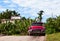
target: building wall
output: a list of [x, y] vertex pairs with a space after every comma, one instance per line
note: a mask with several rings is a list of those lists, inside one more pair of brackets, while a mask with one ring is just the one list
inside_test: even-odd
[[14, 23], [16, 19], [17, 20], [20, 20], [21, 19], [20, 16], [12, 16], [11, 19], [1, 19], [1, 23], [4, 23], [9, 22]]

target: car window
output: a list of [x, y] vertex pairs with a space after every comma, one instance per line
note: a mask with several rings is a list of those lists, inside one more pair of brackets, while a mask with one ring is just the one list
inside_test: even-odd
[[32, 26], [42, 26], [44, 24], [38, 23], [32, 23]]

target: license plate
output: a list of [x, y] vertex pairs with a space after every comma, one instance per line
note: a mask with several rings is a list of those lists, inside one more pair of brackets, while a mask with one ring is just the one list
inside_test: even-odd
[[32, 31], [35, 33], [40, 33], [40, 31]]

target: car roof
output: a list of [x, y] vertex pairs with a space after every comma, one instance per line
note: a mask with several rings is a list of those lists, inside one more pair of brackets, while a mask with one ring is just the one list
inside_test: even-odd
[[44, 24], [41, 22], [34, 22], [31, 24], [37, 24], [35, 23], [40, 24]]

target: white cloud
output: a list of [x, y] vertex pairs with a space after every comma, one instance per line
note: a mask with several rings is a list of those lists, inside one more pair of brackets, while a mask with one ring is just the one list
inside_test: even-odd
[[[28, 7], [32, 8], [33, 9], [40, 9], [37, 11], [42, 10], [44, 10], [48, 16], [49, 15], [52, 13], [57, 14], [56, 10], [57, 11], [59, 12], [57, 13], [60, 13], [60, 1], [54, 0], [45, 0], [47, 1], [41, 0], [12, 0], [14, 4], [15, 3], [19, 5], [19, 6]], [[49, 13], [49, 14], [48, 15], [48, 13]], [[33, 13], [33, 15], [34, 15], [34, 14]], [[58, 14], [58, 15], [59, 15], [60, 14]]]
[[[38, 11], [40, 10], [44, 10], [44, 15], [43, 16], [47, 18], [52, 16], [52, 12], [54, 16], [58, 15], [56, 16], [60, 15], [60, 0], [11, 0], [10, 4], [11, 3], [12, 4], [8, 6], [11, 7], [15, 7], [14, 3], [15, 4], [16, 4], [21, 7], [24, 7], [25, 8], [24, 13], [27, 14], [27, 13], [32, 15], [33, 16], [37, 16]], [[9, 3], [9, 1], [7, 0], [3, 1], [6, 3]], [[31, 8], [31, 10], [27, 11], [26, 8]], [[19, 7], [19, 9], [20, 9], [20, 8]], [[22, 10], [23, 10], [23, 9], [22, 8]]]
[[1, 12], [7, 10], [1, 6], [0, 5], [0, 10]]
[[16, 7], [16, 5], [15, 4], [11, 4], [7, 6], [11, 8]]
[[37, 9], [41, 8], [40, 9], [45, 7], [49, 7], [53, 5], [54, 5], [60, 1], [55, 1], [51, 2], [53, 1], [49, 1], [37, 0], [12, 0], [13, 2], [21, 6], [28, 7], [39, 8]]
[[9, 0], [5, 0], [2, 2], [6, 3], [10, 3], [10, 1]]
[[0, 12], [5, 11], [7, 9], [12, 10], [16, 10], [13, 8], [5, 8], [2, 6], [0, 6]]

